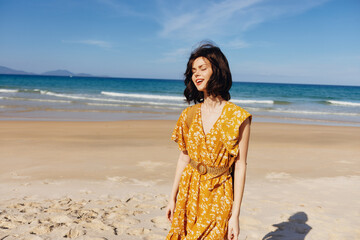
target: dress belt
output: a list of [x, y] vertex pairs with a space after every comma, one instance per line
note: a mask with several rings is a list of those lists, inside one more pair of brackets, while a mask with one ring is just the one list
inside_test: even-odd
[[228, 174], [230, 173], [230, 169], [228, 166], [216, 167], [212, 167], [208, 166], [203, 163], [199, 163], [192, 159], [190, 159], [190, 166], [191, 166], [198, 171], [200, 175], [208, 174], [213, 175], [217, 177], [222, 175], [224, 174]]

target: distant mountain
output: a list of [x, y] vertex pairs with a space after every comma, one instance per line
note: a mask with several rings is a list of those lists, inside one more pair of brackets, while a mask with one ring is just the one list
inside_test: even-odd
[[48, 71], [41, 74], [41, 75], [54, 76], [73, 76], [77, 75], [67, 70], [55, 70], [53, 71]]
[[26, 71], [24, 71], [16, 70], [2, 66], [0, 66], [0, 74], [12, 74], [27, 75], [31, 75], [35, 73], [24, 72]]
[[24, 75], [37, 75], [56, 76], [70, 76], [89, 77], [93, 77], [93, 75], [85, 73], [78, 73], [80, 74], [73, 73], [67, 70], [60, 70], [48, 71], [41, 74], [39, 74], [28, 72], [17, 70], [12, 69], [7, 67], [1, 66], [0, 67], [0, 74], [12, 74], [17, 75], [15, 74]]

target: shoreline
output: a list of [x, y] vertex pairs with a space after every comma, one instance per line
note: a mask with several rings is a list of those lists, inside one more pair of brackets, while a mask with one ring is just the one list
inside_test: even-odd
[[[50, 121], [51, 122], [106, 122], [129, 121], [136, 121], [140, 119], [144, 121], [153, 120], [164, 120], [171, 121], [177, 120], [181, 112], [177, 113], [168, 113], [140, 112], [131, 112], [125, 111], [116, 116], [112, 113], [110, 113], [107, 119], [104, 119], [103, 112], [91, 113], [94, 114], [87, 119], [84, 113], [79, 113], [81, 116], [81, 118], [72, 117], [61, 114], [57, 116], [52, 118], [48, 117], [37, 117], [31, 116], [27, 117], [3, 116], [0, 115], [0, 122], [17, 121], [30, 121], [35, 122], [39, 121], [44, 122]], [[286, 117], [286, 118], [262, 115], [253, 115], [253, 122], [271, 123], [278, 124], [286, 124], [305, 125], [328, 126], [360, 127], [360, 123], [359, 122], [327, 120], [314, 119], [306, 118], [294, 118]]]

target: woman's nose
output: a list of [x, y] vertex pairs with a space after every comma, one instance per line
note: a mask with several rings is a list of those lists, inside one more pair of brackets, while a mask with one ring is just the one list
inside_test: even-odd
[[195, 70], [194, 75], [195, 76], [199, 76], [199, 70]]

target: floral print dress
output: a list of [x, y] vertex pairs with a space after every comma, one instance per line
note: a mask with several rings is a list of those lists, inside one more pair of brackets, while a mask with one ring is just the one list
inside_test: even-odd
[[[198, 240], [202, 239], [211, 240], [221, 240], [226, 238], [227, 234], [228, 222], [230, 218], [233, 202], [233, 193], [232, 178], [230, 174], [225, 174], [215, 178], [210, 174], [200, 175], [198, 171], [188, 164], [183, 171], [180, 181], [171, 229], [166, 238], [168, 240]], [[179, 150], [188, 152], [189, 157], [197, 162], [201, 162], [209, 166], [217, 167], [224, 166], [228, 166], [232, 156], [236, 158], [239, 152], [238, 146], [240, 134], [239, 129], [241, 124], [248, 118], [252, 119], [252, 115], [242, 108], [231, 102], [226, 102], [221, 114], [207, 135], [203, 130], [203, 126], [201, 118], [201, 109], [199, 104], [189, 130], [186, 124], [187, 113], [192, 106], [188, 107], [182, 111], [171, 137], [171, 139], [178, 143]]]

